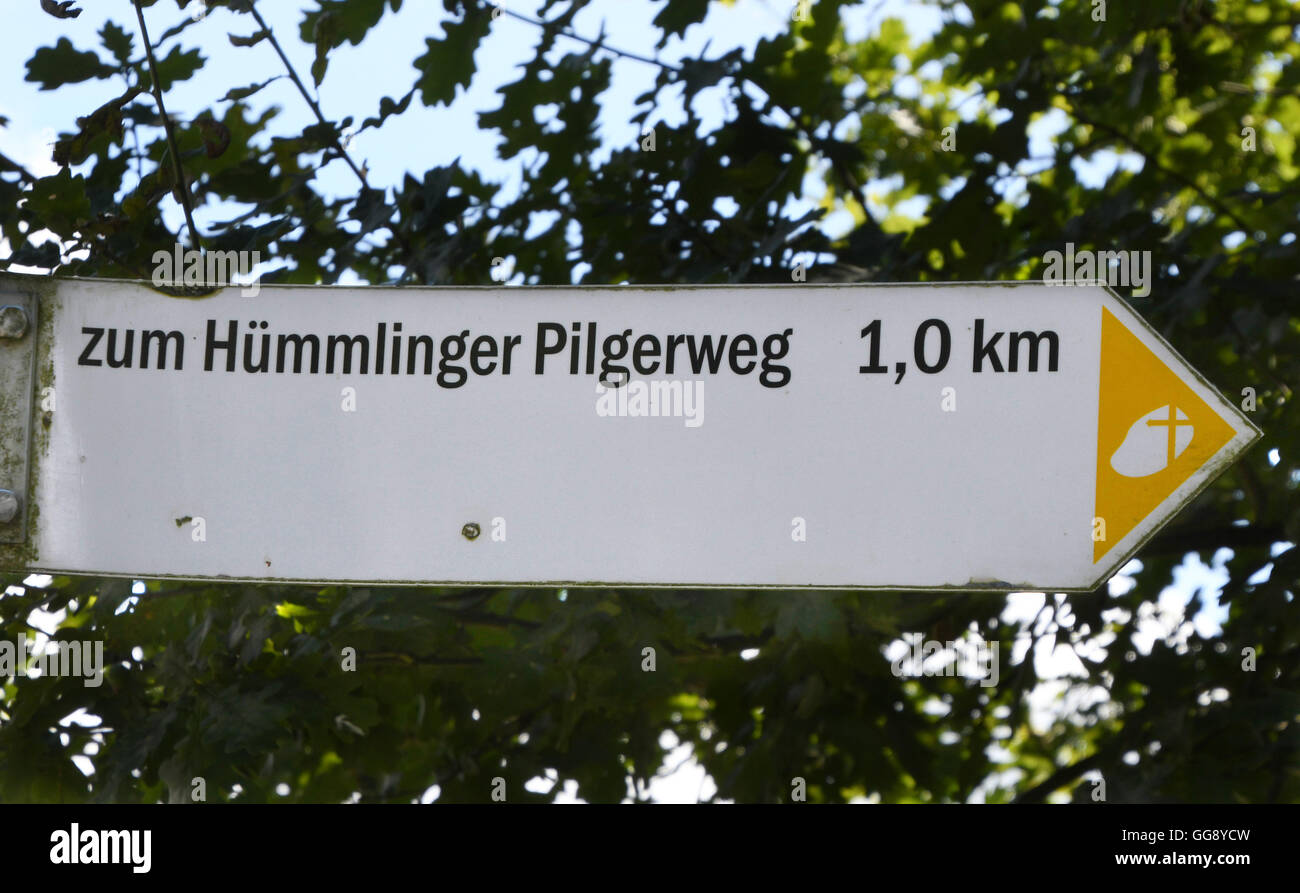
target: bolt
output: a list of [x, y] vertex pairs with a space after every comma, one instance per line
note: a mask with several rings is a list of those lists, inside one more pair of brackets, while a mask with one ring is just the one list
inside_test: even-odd
[[464, 525], [461, 532], [465, 538], [472, 541], [480, 535], [481, 529], [478, 523], [471, 522]]
[[14, 520], [18, 516], [19, 510], [19, 500], [17, 494], [9, 490], [0, 490], [0, 523], [8, 523]]
[[15, 305], [8, 305], [0, 308], [0, 338], [11, 339], [20, 339], [28, 332], [28, 319], [26, 311], [22, 307]]

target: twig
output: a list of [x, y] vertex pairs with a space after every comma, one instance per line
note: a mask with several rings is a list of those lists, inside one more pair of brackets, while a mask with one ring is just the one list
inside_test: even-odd
[[318, 122], [324, 126], [331, 136], [333, 148], [348, 165], [363, 185], [369, 189], [368, 180], [364, 170], [357, 165], [342, 145], [332, 125], [326, 119], [316, 100], [310, 94], [269, 26], [254, 5], [254, 0], [245, 0], [245, 4], [281, 60], [290, 78], [314, 114]]
[[534, 18], [502, 7], [495, 7], [500, 9], [506, 15], [521, 21], [546, 29], [555, 29], [559, 34], [568, 38], [611, 53], [618, 56], [647, 64], [653, 65], [665, 70], [677, 73], [683, 72], [680, 67], [649, 57], [612, 47], [599, 40], [588, 38], [574, 32], [567, 27], [543, 20]]
[[1117, 127], [1091, 118], [1080, 110], [1077, 105], [1072, 105], [1071, 112], [1075, 118], [1084, 124], [1110, 134], [1142, 157], [1147, 163], [1195, 192], [1216, 211], [1238, 226], [1241, 230], [1253, 233], [1259, 229], [1245, 222], [1219, 199], [1211, 195], [1191, 178], [1177, 170], [1163, 164], [1135, 140]]
[[175, 177], [191, 238], [195, 249], [202, 250], [202, 242], [193, 218], [192, 200], [181, 162], [173, 125], [166, 111], [163, 96], [157, 71], [157, 64], [148, 33], [144, 15], [139, 0], [133, 0], [149, 65], [154, 97], [162, 120], [173, 164]]
[[[245, 0], [245, 5], [267, 37], [266, 37], [280, 58], [288, 75], [306, 102], [316, 118], [330, 136], [332, 147], [339, 157], [343, 159], [361, 183], [364, 188], [370, 188], [365, 169], [357, 165], [339, 139], [332, 124], [326, 119], [317, 101], [312, 97], [287, 56], [271, 28], [254, 6], [254, 0]], [[406, 257], [405, 268], [399, 284], [405, 281], [406, 277], [412, 273], [412, 261], [417, 258], [412, 247], [396, 226], [389, 224], [389, 228]]]

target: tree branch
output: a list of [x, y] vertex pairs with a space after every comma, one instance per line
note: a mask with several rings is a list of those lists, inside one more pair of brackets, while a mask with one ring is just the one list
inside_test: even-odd
[[310, 94], [269, 26], [254, 5], [254, 0], [245, 0], [246, 6], [258, 24], [259, 28], [266, 33], [268, 40], [280, 58], [288, 75], [314, 114], [318, 122], [324, 126], [331, 136], [333, 148], [352, 170], [363, 186], [370, 188], [365, 170], [358, 166], [338, 139], [334, 129], [325, 117], [317, 102]]
[[[364, 189], [370, 188], [365, 168], [357, 165], [339, 139], [332, 125], [325, 117], [318, 103], [309, 93], [270, 27], [254, 6], [254, 0], [245, 0], [245, 5], [267, 37], [280, 59], [288, 75], [310, 108], [317, 120], [329, 135], [332, 142], [332, 148], [346, 163], [361, 183]], [[415, 253], [410, 244], [398, 229], [390, 223], [389, 228], [406, 256], [405, 270], [402, 279], [412, 272], [412, 262], [415, 258]]]
[[681, 73], [682, 68], [659, 60], [609, 46], [602, 41], [585, 37], [562, 25], [531, 17], [503, 7], [499, 7], [503, 13], [513, 18], [544, 29], [554, 29], [561, 35], [568, 38], [611, 53], [617, 56], [655, 66], [674, 73]]
[[132, 0], [136, 11], [150, 71], [154, 97], [162, 120], [170, 153], [173, 161], [174, 173], [182, 205], [194, 248], [202, 250], [202, 242], [193, 218], [192, 200], [181, 162], [173, 125], [166, 111], [163, 96], [157, 71], [157, 64], [148, 33], [143, 10], [138, 0]]
[[1110, 134], [1143, 158], [1145, 162], [1195, 192], [1218, 213], [1230, 220], [1242, 230], [1254, 234], [1259, 228], [1245, 222], [1221, 201], [1208, 193], [1191, 178], [1174, 169], [1161, 164], [1151, 153], [1120, 129], [1108, 124], [1092, 119], [1072, 104], [1071, 112], [1076, 119], [1089, 126]]

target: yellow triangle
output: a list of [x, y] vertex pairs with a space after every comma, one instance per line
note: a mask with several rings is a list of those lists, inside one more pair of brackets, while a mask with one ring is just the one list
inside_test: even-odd
[[1104, 521], [1105, 539], [1094, 542], [1094, 563], [1098, 561], [1234, 437], [1234, 430], [1106, 308], [1102, 307], [1102, 324], [1095, 516]]

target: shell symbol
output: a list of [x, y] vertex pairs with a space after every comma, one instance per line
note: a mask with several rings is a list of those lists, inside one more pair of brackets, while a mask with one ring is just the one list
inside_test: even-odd
[[1123, 442], [1110, 459], [1111, 467], [1119, 474], [1128, 477], [1145, 477], [1162, 471], [1187, 449], [1194, 436], [1194, 428], [1186, 413], [1171, 404], [1167, 404], [1140, 417], [1129, 429]]

